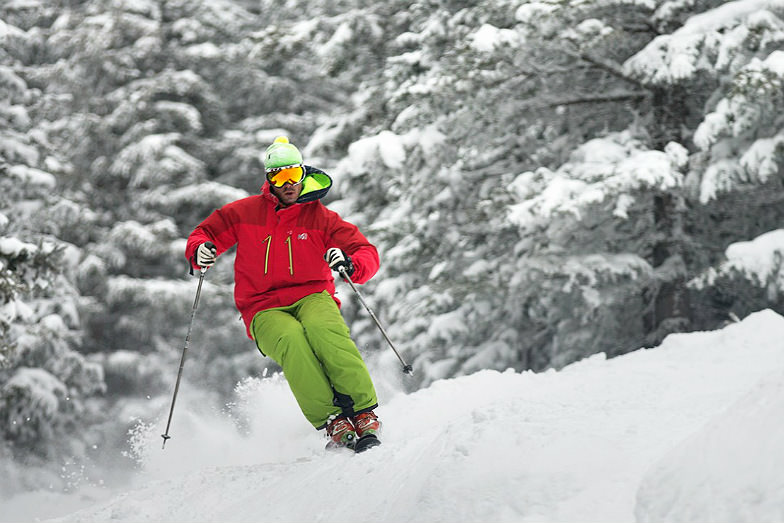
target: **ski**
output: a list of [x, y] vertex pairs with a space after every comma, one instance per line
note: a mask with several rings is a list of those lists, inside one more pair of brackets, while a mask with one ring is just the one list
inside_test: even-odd
[[365, 451], [369, 449], [380, 445], [381, 443], [375, 434], [368, 434], [358, 439], [354, 445], [354, 449], [355, 453], [360, 453]]
[[381, 442], [375, 434], [368, 434], [356, 440], [352, 440], [347, 444], [339, 444], [331, 441], [326, 444], [325, 450], [330, 451], [349, 451], [355, 453], [360, 453], [377, 446], [381, 445]]

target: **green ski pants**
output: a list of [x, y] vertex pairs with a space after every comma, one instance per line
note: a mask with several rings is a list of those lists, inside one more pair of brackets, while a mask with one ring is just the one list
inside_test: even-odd
[[324, 428], [330, 416], [343, 413], [349, 415], [373, 409], [377, 406], [376, 393], [367, 368], [353, 340], [336, 303], [327, 291], [307, 296], [290, 306], [269, 309], [256, 313], [251, 324], [251, 334], [261, 352], [270, 357], [280, 365], [293, 394], [307, 420], [317, 429]]

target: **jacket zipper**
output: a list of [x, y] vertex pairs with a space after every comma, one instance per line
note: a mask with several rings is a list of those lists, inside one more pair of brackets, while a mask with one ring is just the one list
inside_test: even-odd
[[262, 243], [266, 242], [267, 243], [265, 256], [264, 267], [264, 274], [266, 275], [268, 272], [268, 267], [269, 257], [271, 245], [272, 235], [268, 235], [263, 241], [262, 239]]
[[287, 243], [288, 248], [289, 264], [289, 271], [291, 276], [293, 276], [294, 272], [293, 263], [292, 246], [291, 235], [289, 235], [286, 240], [285, 243]]
[[[268, 235], [261, 243], [266, 243], [266, 247], [264, 265], [264, 275], [268, 274], [269, 266], [269, 259], [272, 241], [272, 235]], [[288, 250], [289, 268], [289, 272], [292, 277], [294, 273], [293, 261], [292, 240], [290, 234], [285, 241], [287, 245]]]

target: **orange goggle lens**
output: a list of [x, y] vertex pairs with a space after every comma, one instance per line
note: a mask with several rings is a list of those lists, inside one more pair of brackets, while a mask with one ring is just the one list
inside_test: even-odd
[[270, 183], [276, 187], [282, 187], [284, 184], [289, 183], [295, 185], [301, 183], [304, 177], [305, 171], [302, 165], [290, 166], [267, 172], [267, 178]]

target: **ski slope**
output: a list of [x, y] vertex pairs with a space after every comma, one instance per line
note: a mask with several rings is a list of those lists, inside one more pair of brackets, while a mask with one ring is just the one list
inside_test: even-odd
[[[396, 380], [404, 378], [390, 361], [372, 366], [383, 404], [377, 411], [383, 421], [382, 446], [359, 455], [323, 450], [325, 440], [302, 419], [282, 379], [250, 380], [237, 387], [237, 403], [221, 413], [199, 413], [197, 406], [181, 403], [166, 450], [161, 449], [162, 424], [141, 429], [132, 442], [142, 465], [132, 487], [89, 500], [89, 506], [52, 520], [60, 522], [460, 522], [617, 522], [646, 521], [784, 522], [784, 329], [784, 317], [764, 310], [719, 331], [672, 335], [658, 348], [638, 351], [607, 361], [601, 354], [556, 371], [533, 373], [483, 371], [471, 376], [440, 381], [417, 393], [403, 394]], [[237, 432], [235, 420], [244, 420], [244, 436]]]

